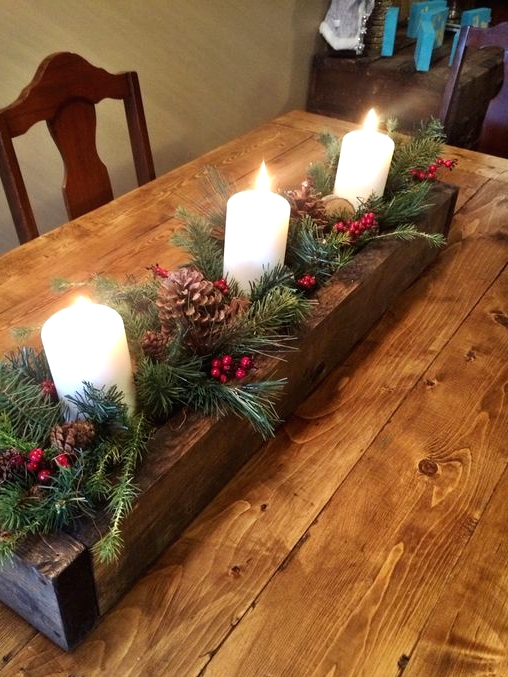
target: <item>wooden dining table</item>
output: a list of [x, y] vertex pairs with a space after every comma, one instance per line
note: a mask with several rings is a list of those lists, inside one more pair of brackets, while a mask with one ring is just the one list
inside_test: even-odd
[[[443, 178], [460, 188], [448, 241], [434, 262], [396, 301], [343, 361], [337, 366], [102, 619], [80, 646], [66, 653], [7, 607], [0, 604], [0, 677], [94, 677], [99, 676], [238, 677], [508, 677], [508, 160], [448, 146], [445, 155], [458, 159], [457, 167]], [[280, 189], [299, 186], [310, 163], [324, 158], [318, 134], [326, 129], [342, 137], [354, 124], [293, 110], [120, 198], [0, 257], [0, 347], [4, 353], [16, 346], [15, 327], [38, 327], [51, 313], [68, 303], [68, 295], [55, 295], [51, 280], [61, 278], [78, 283], [95, 272], [110, 275], [141, 274], [153, 263], [175, 268], [187, 255], [169, 243], [180, 224], [174, 213], [179, 206], [195, 211], [213, 205], [214, 195], [204, 176], [213, 165], [240, 189], [250, 186], [263, 158]]]

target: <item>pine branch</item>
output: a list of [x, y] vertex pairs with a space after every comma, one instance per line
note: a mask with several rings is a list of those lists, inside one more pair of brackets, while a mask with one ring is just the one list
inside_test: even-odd
[[209, 221], [184, 209], [179, 209], [176, 214], [177, 218], [183, 219], [184, 224], [183, 228], [173, 236], [172, 240], [175, 245], [184, 249], [191, 255], [190, 266], [201, 271], [206, 279], [213, 281], [222, 278], [223, 262], [223, 241], [213, 235]]
[[188, 399], [189, 391], [202, 381], [205, 377], [202, 367], [202, 358], [188, 358], [176, 364], [154, 362], [145, 357], [139, 364], [135, 377], [138, 398], [141, 411], [146, 411], [152, 420], [164, 422]]
[[350, 261], [354, 251], [349, 247], [350, 243], [348, 236], [331, 230], [325, 237], [321, 231], [311, 220], [306, 218], [301, 220], [292, 230], [288, 243], [286, 257], [291, 268], [297, 277], [307, 273], [314, 275], [319, 285], [323, 284], [329, 279], [331, 275]]
[[385, 232], [366, 238], [366, 242], [389, 238], [394, 239], [398, 239], [404, 241], [410, 241], [418, 238], [421, 239], [425, 239], [431, 246], [440, 247], [446, 245], [446, 239], [442, 234], [436, 233], [429, 233], [425, 231], [421, 231], [413, 224], [403, 224], [391, 231]]
[[237, 385], [223, 385], [210, 378], [207, 383], [195, 390], [192, 400], [189, 404], [206, 415], [216, 418], [220, 418], [230, 413], [247, 419], [255, 429], [266, 439], [273, 435], [274, 429], [279, 420], [274, 405], [274, 401], [280, 394], [285, 384], [285, 380], [260, 382]]
[[85, 418], [93, 421], [103, 427], [107, 426], [109, 431], [113, 428], [122, 429], [126, 429], [127, 410], [127, 406], [124, 401], [124, 394], [114, 385], [107, 389], [103, 387], [99, 388], [88, 382], [83, 382], [83, 393], [77, 393], [73, 396], [68, 396], [68, 400], [74, 404], [77, 408], [79, 413]]
[[40, 384], [35, 382], [21, 371], [17, 370], [12, 363], [0, 362], [0, 412], [5, 412], [13, 428], [15, 435], [24, 440], [30, 440], [38, 444], [42, 444], [46, 438], [47, 432], [62, 416], [62, 405], [54, 404], [43, 392]]
[[107, 509], [111, 516], [111, 522], [107, 533], [95, 544], [94, 548], [102, 562], [109, 562], [117, 559], [122, 546], [121, 524], [125, 517], [132, 508], [133, 503], [139, 491], [133, 482], [134, 471], [145, 447], [148, 434], [148, 429], [143, 418], [139, 417], [132, 429], [130, 438], [123, 448], [122, 454], [123, 456], [120, 474], [117, 482], [111, 491]]
[[246, 331], [254, 335], [261, 336], [279, 335], [284, 332], [290, 333], [298, 328], [310, 316], [314, 303], [294, 289], [283, 286], [278, 286], [271, 289], [262, 297], [250, 306], [247, 315], [243, 323]]
[[256, 303], [263, 299], [269, 292], [275, 288], [280, 287], [295, 288], [295, 280], [293, 272], [285, 266], [279, 264], [268, 270], [265, 270], [260, 278], [254, 282], [250, 283], [250, 290], [249, 297], [252, 303]]
[[313, 187], [316, 192], [321, 195], [327, 195], [332, 194], [334, 182], [334, 175], [333, 171], [330, 167], [323, 164], [323, 163], [318, 162], [308, 166], [307, 173], [310, 178]]
[[0, 415], [0, 449], [14, 448], [20, 451], [29, 451], [35, 447], [34, 443], [23, 439], [16, 435], [14, 428], [6, 412], [1, 410]]
[[16, 352], [11, 352], [6, 356], [6, 360], [11, 370], [16, 371], [23, 375], [28, 379], [40, 384], [47, 379], [51, 379], [51, 374], [47, 360], [44, 351], [36, 352], [33, 348], [24, 346], [18, 348]]
[[401, 136], [396, 144], [385, 191], [390, 195], [402, 189], [412, 181], [411, 169], [426, 169], [430, 164], [435, 162], [442, 152], [445, 136], [441, 122], [433, 118], [425, 124], [422, 124], [416, 135], [408, 139]]
[[336, 170], [341, 148], [342, 140], [332, 133], [328, 131], [324, 131], [318, 135], [318, 139], [324, 146], [327, 163], [329, 168], [332, 172]]

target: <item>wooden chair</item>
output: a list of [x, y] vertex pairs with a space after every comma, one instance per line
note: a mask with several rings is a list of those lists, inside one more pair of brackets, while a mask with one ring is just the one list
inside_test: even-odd
[[508, 157], [508, 21], [488, 28], [479, 28], [471, 26], [462, 26], [450, 74], [445, 88], [440, 115], [445, 131], [449, 131], [451, 118], [452, 105], [457, 86], [468, 48], [498, 47], [504, 50], [504, 79], [501, 87], [495, 96], [490, 101], [481, 128], [478, 140], [474, 147], [478, 151], [502, 157]]
[[40, 65], [33, 79], [12, 104], [0, 110], [0, 173], [20, 243], [36, 238], [39, 233], [15, 151], [12, 139], [24, 134], [37, 122], [45, 121], [62, 157], [64, 166], [63, 195], [69, 219], [75, 218], [112, 200], [113, 193], [108, 171], [98, 155], [96, 144], [96, 104], [104, 99], [123, 100], [138, 184], [141, 185], [156, 178], [137, 73], [129, 72], [113, 74], [92, 65], [79, 55], [65, 52], [49, 55]]

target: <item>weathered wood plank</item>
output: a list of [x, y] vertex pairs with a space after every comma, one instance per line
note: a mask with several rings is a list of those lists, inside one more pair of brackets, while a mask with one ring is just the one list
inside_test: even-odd
[[449, 677], [465, 677], [489, 675], [503, 675], [508, 673], [508, 610], [506, 602], [508, 598], [508, 540], [506, 536], [506, 526], [508, 518], [507, 498], [508, 492], [508, 473], [506, 469], [489, 504], [455, 569], [453, 578], [436, 604], [435, 611], [409, 659], [404, 677], [426, 677], [430, 675], [445, 675]]
[[64, 534], [43, 538], [30, 538], [23, 542], [14, 556], [12, 562], [3, 565], [1, 571], [0, 599], [36, 628], [44, 633], [56, 643], [66, 649], [70, 649], [98, 622], [99, 616], [89, 553], [81, 544], [71, 537]]
[[[455, 578], [461, 556], [506, 467], [508, 355], [508, 333], [505, 325], [508, 314], [508, 271], [504, 273], [460, 328], [337, 491], [332, 500], [306, 534], [305, 540], [256, 601], [255, 606], [207, 665], [206, 677], [255, 677], [263, 669], [273, 675], [348, 676], [366, 674], [372, 677], [397, 677], [402, 656], [409, 656], [429, 615], [436, 610], [436, 603]], [[465, 622], [470, 642], [483, 643], [489, 622], [486, 602], [482, 629], [473, 613]], [[455, 616], [463, 614], [467, 599], [445, 595], [449, 605], [447, 630], [453, 629]], [[492, 571], [491, 584], [483, 587], [495, 606], [497, 582], [506, 584], [506, 574]], [[472, 667], [468, 647], [457, 638], [456, 654]], [[490, 633], [491, 651], [499, 653], [502, 641], [493, 628]], [[463, 572], [478, 577], [473, 557], [466, 559]], [[472, 674], [460, 668], [453, 673], [449, 668], [419, 674]], [[312, 628], [301, 618], [313, 618]], [[506, 535], [502, 545], [506, 559]], [[440, 668], [449, 665], [444, 656]], [[498, 626], [505, 637], [506, 625]]]

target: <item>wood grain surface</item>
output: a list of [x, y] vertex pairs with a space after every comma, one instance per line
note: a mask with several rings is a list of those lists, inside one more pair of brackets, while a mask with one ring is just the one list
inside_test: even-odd
[[[341, 366], [337, 367], [270, 441], [253, 457], [77, 649], [67, 654], [0, 605], [0, 677], [175, 675], [179, 677], [487, 677], [507, 676], [507, 494], [508, 216], [507, 207], [508, 161], [457, 149], [447, 149], [460, 163], [449, 179], [461, 187], [448, 246], [427, 272], [402, 295]], [[247, 185], [266, 147], [262, 138], [271, 139], [271, 162], [282, 185], [295, 185], [308, 161], [320, 156], [314, 134], [328, 128], [342, 134], [349, 125], [296, 111], [238, 139], [186, 169], [186, 180], [175, 179], [174, 193], [159, 180], [137, 194], [147, 205], [147, 225], [130, 223], [127, 197], [95, 213], [92, 221], [75, 222], [52, 234], [52, 246], [61, 253], [52, 270], [80, 278], [72, 235], [82, 231], [82, 260], [93, 265], [92, 242], [102, 244], [94, 260], [120, 274], [160, 257], [176, 204], [199, 202], [203, 164], [220, 160], [239, 184]], [[2, 258], [10, 268], [9, 289], [0, 290], [0, 321], [15, 326], [22, 317], [39, 322], [55, 305], [54, 297], [44, 289], [51, 276], [33, 246]], [[132, 233], [133, 247], [114, 248], [114, 223]], [[40, 278], [28, 280], [20, 274], [20, 265], [32, 261]], [[29, 293], [40, 290], [30, 305]]]

